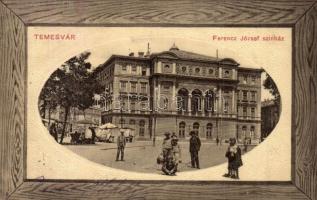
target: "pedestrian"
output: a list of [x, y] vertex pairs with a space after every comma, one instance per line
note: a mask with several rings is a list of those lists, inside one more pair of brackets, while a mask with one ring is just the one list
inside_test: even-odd
[[178, 169], [178, 164], [182, 162], [181, 155], [181, 148], [179, 144], [178, 143], [178, 138], [176, 137], [175, 139], [175, 136], [172, 140], [172, 150], [173, 156], [175, 160], [175, 165], [176, 171], [180, 171]]
[[171, 138], [173, 139], [177, 138], [176, 134], [177, 133], [173, 132]]
[[91, 139], [91, 144], [95, 144], [95, 139], [96, 135], [95, 128], [93, 127], [89, 127], [89, 129], [90, 129], [92, 134]]
[[217, 135], [216, 139], [216, 143], [218, 147], [219, 145], [219, 137]]
[[190, 145], [189, 149], [191, 156], [191, 167], [194, 168], [200, 169], [199, 161], [199, 157], [198, 152], [200, 151], [201, 143], [201, 142], [196, 132], [195, 131], [191, 131], [190, 134], [191, 136], [190, 141]]
[[170, 134], [169, 132], [165, 132], [165, 137], [163, 141], [162, 148], [163, 155], [164, 159], [165, 160], [167, 156], [168, 155], [172, 148], [172, 144]]
[[116, 161], [119, 161], [119, 156], [121, 153], [121, 161], [124, 161], [124, 151], [126, 144], [125, 136], [124, 135], [124, 131], [120, 131], [120, 134], [117, 138], [117, 152]]
[[167, 174], [165, 175], [175, 176], [177, 171], [177, 167], [175, 159], [171, 153], [169, 153], [166, 157], [166, 159], [164, 163], [163, 164], [162, 169], [163, 173]]
[[246, 138], [244, 140], [244, 152], [246, 153], [248, 150], [248, 142]]
[[241, 151], [240, 147], [236, 144], [236, 139], [234, 138], [230, 138], [229, 141], [229, 145], [225, 155], [227, 157], [228, 161], [228, 173], [224, 175], [224, 177], [228, 177], [236, 179], [239, 179], [239, 167], [241, 167], [243, 165], [241, 157]]

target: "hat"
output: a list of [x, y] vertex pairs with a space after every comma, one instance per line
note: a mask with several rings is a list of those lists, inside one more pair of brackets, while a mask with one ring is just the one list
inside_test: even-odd
[[176, 135], [172, 135], [172, 140], [178, 140], [177, 136]]
[[165, 132], [164, 135], [166, 136], [171, 134], [169, 132]]
[[188, 134], [191, 135], [195, 135], [197, 133], [194, 131], [192, 131]]

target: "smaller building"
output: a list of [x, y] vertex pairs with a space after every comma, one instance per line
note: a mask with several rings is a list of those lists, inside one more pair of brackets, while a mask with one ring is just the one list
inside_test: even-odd
[[[100, 106], [96, 105], [94, 105], [84, 111], [80, 110], [76, 108], [72, 108], [68, 116], [66, 130], [66, 135], [67, 133], [76, 131], [83, 132], [86, 127], [93, 124], [94, 125], [100, 125], [101, 123], [101, 110]], [[65, 112], [66, 111], [58, 106], [53, 110], [49, 110], [48, 107], [44, 113], [43, 113], [42, 117], [44, 125], [48, 127], [49, 126], [54, 122], [57, 124], [58, 129], [60, 133], [63, 125]]]
[[261, 141], [263, 141], [266, 137], [270, 136], [269, 135], [273, 130], [278, 122], [280, 113], [280, 104], [275, 101], [271, 99], [271, 100], [265, 99], [267, 100], [262, 101], [261, 104], [261, 114], [262, 118], [261, 127]]

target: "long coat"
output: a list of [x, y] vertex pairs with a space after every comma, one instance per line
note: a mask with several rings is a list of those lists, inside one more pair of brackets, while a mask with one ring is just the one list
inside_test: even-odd
[[190, 139], [190, 144], [189, 151], [192, 152], [197, 152], [199, 151], [201, 146], [201, 142], [199, 138], [195, 136], [192, 136]]

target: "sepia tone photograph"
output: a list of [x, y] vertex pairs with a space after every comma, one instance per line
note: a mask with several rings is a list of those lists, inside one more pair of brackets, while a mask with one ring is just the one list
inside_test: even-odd
[[[51, 72], [40, 91], [37, 104], [39, 115], [48, 135], [58, 144], [88, 160], [112, 168], [127, 171], [172, 176], [177, 176], [182, 172], [192, 172], [220, 165], [224, 166], [225, 173], [217, 174], [227, 180], [240, 180], [239, 169], [244, 167], [244, 156], [263, 143], [269, 136], [279, 121], [281, 110], [281, 97], [277, 84], [262, 66], [240, 64], [240, 60], [220, 48], [197, 48], [198, 42], [188, 42], [177, 39], [154, 39], [143, 38], [129, 41], [126, 46], [108, 45], [84, 51], [70, 58]], [[248, 40], [253, 41], [261, 36], [226, 37], [213, 34], [211, 40], [224, 41], [235, 39], [243, 41]], [[56, 40], [64, 35], [52, 34], [33, 34], [35, 40]], [[65, 36], [68, 41], [77, 36]], [[262, 41], [269, 40], [266, 35]], [[277, 37], [273, 33], [272, 40]]]
[[[0, 0], [1, 93], [0, 150], [0, 199], [194, 199], [316, 199], [315, 135], [316, 53], [315, 33], [317, 4], [315, 0], [291, 1], [180, 1], [127, 1], [123, 2], [94, 0], [88, 1], [55, 1], [31, 0], [24, 2], [13, 0]], [[242, 68], [261, 71], [261, 93], [260, 140], [256, 129], [250, 128], [257, 125], [252, 118], [251, 109], [259, 102], [251, 102], [249, 94], [256, 89], [238, 78]], [[151, 69], [158, 69], [162, 71], [150, 72], [146, 92], [141, 94], [141, 84], [148, 81], [138, 79], [142, 74], [143, 64]], [[135, 68], [129, 59], [126, 72], [121, 57], [140, 57], [149, 59], [143, 63], [136, 62], [139, 76], [130, 69]], [[113, 85], [120, 89], [112, 88], [103, 81], [96, 81], [98, 72], [113, 75]], [[224, 76], [224, 70], [235, 70], [228, 66], [227, 59], [238, 63], [236, 70], [237, 79]], [[237, 103], [232, 107], [223, 105], [233, 89]], [[118, 72], [110, 73], [106, 71], [112, 64], [115, 70], [122, 68], [121, 73], [127, 76], [118, 78]], [[208, 68], [220, 69], [212, 81]], [[90, 110], [95, 108], [99, 110], [94, 120]], [[236, 132], [227, 124], [236, 123]], [[212, 62], [203, 61], [200, 57], [209, 57]], [[197, 53], [198, 59], [187, 59]], [[247, 98], [243, 99], [243, 92], [247, 90]], [[238, 113], [238, 106], [242, 107], [242, 115]], [[243, 120], [243, 109], [248, 113]], [[236, 83], [228, 81], [223, 79], [234, 79]], [[237, 96], [242, 88], [242, 98]], [[169, 73], [164, 66], [173, 70]], [[187, 54], [183, 57], [177, 51]], [[158, 85], [154, 85], [157, 77]]]

